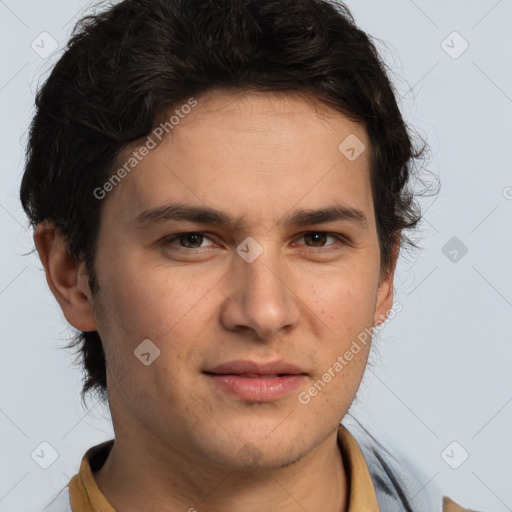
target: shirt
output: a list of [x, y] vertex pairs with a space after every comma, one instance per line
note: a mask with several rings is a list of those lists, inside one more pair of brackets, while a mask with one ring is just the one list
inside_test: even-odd
[[[374, 449], [372, 454], [366, 449], [364, 455], [355, 437], [341, 424], [338, 430], [338, 445], [343, 455], [348, 482], [348, 512], [399, 512], [412, 510], [401, 495], [400, 490], [394, 493], [393, 488], [397, 486], [396, 478], [382, 458]], [[93, 472], [101, 468], [107, 457], [115, 441], [111, 440], [89, 449], [82, 459], [79, 471], [70, 481], [67, 487], [45, 508], [43, 512], [116, 512], [112, 506], [101, 492], [94, 479]], [[443, 503], [443, 512], [459, 512], [470, 511], [461, 507], [449, 499], [445, 499]], [[372, 460], [373, 466], [368, 467], [368, 459]]]

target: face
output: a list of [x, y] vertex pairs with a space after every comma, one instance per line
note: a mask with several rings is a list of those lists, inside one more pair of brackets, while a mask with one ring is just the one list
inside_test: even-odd
[[100, 290], [94, 298], [95, 325], [105, 345], [109, 399], [116, 430], [148, 443], [158, 442], [163, 450], [176, 450], [192, 459], [233, 469], [247, 463], [260, 467], [279, 467], [300, 459], [334, 432], [353, 400], [365, 369], [369, 345], [358, 342], [359, 350], [349, 361], [345, 356], [360, 333], [382, 319], [391, 306], [391, 275], [382, 278], [369, 172], [369, 151], [364, 151], [357, 159], [349, 158], [338, 147], [348, 135], [370, 147], [364, 128], [313, 100], [291, 94], [261, 93], [236, 94], [219, 91], [197, 98], [197, 105], [104, 197], [95, 266]]

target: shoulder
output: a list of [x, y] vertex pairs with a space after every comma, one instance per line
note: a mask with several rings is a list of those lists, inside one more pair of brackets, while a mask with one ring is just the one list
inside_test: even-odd
[[430, 512], [442, 509], [440, 506], [434, 506], [432, 496], [428, 496], [426, 491], [419, 493], [418, 489], [422, 489], [420, 471], [404, 461], [399, 460], [384, 447], [373, 435], [360, 425], [350, 423], [348, 429], [357, 442], [365, 460], [373, 485], [379, 506], [380, 512]]

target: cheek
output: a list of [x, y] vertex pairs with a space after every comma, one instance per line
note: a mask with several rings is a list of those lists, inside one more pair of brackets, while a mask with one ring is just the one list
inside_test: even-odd
[[204, 314], [203, 299], [206, 294], [215, 287], [216, 275], [192, 275], [179, 268], [171, 269], [148, 263], [131, 262], [124, 260], [117, 255], [111, 260], [119, 262], [114, 272], [105, 273], [100, 283], [102, 300], [107, 314], [106, 320], [114, 321], [117, 328], [125, 332], [131, 338], [139, 338], [162, 339], [177, 329], [199, 310]]
[[311, 280], [304, 294], [309, 299], [305, 301], [318, 316], [322, 319], [327, 332], [334, 341], [346, 340], [358, 334], [367, 327], [371, 326], [374, 314], [378, 282], [378, 278], [373, 270], [367, 271], [363, 268], [359, 270], [355, 268], [350, 271], [333, 273], [330, 277], [324, 276], [320, 279]]
[[[194, 278], [182, 275], [179, 268], [171, 270], [142, 264], [131, 264], [125, 259], [112, 255], [112, 261], [118, 262], [113, 272], [104, 271], [98, 278], [100, 285], [99, 301], [97, 309], [98, 330], [103, 340], [110, 371], [118, 379], [130, 380], [134, 382], [148, 378], [152, 380], [168, 380], [172, 377], [179, 377], [180, 369], [201, 357], [201, 348], [199, 341], [204, 335], [205, 326], [210, 325], [214, 318], [215, 311], [210, 302], [209, 291], [213, 294], [215, 286], [220, 281], [216, 275], [198, 275]], [[160, 371], [145, 371], [145, 366], [136, 358], [134, 351], [146, 339], [151, 340], [160, 352], [157, 360], [149, 368]], [[172, 368], [173, 376], [168, 374], [167, 368]]]
[[328, 278], [316, 279], [310, 282], [305, 292], [309, 297], [308, 305], [316, 317], [322, 321], [318, 323], [320, 330], [316, 336], [317, 342], [311, 346], [312, 357], [317, 361], [317, 372], [313, 375], [306, 391], [305, 400], [311, 399], [312, 410], [322, 414], [322, 410], [329, 410], [333, 417], [347, 410], [358, 388], [365, 370], [371, 343], [371, 339], [368, 334], [372, 325], [378, 277], [375, 271], [353, 265], [350, 272], [339, 272]]

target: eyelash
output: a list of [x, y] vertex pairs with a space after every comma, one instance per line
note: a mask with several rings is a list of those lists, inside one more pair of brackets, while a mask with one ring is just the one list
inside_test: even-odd
[[[308, 235], [322, 235], [334, 238], [342, 245], [348, 245], [349, 241], [342, 235], [334, 233], [321, 231], [308, 231], [301, 234], [300, 239]], [[165, 237], [163, 240], [164, 246], [169, 246], [179, 239], [188, 235], [199, 235], [207, 239], [212, 240], [206, 234], [199, 232], [185, 232]], [[326, 246], [306, 246], [308, 250], [313, 250], [325, 252], [337, 249], [337, 244], [331, 244]], [[177, 251], [184, 250], [191, 252], [195, 251], [197, 252], [208, 247], [204, 247], [190, 248], [178, 246], [172, 249]], [[333, 245], [336, 247], [331, 247]]]

